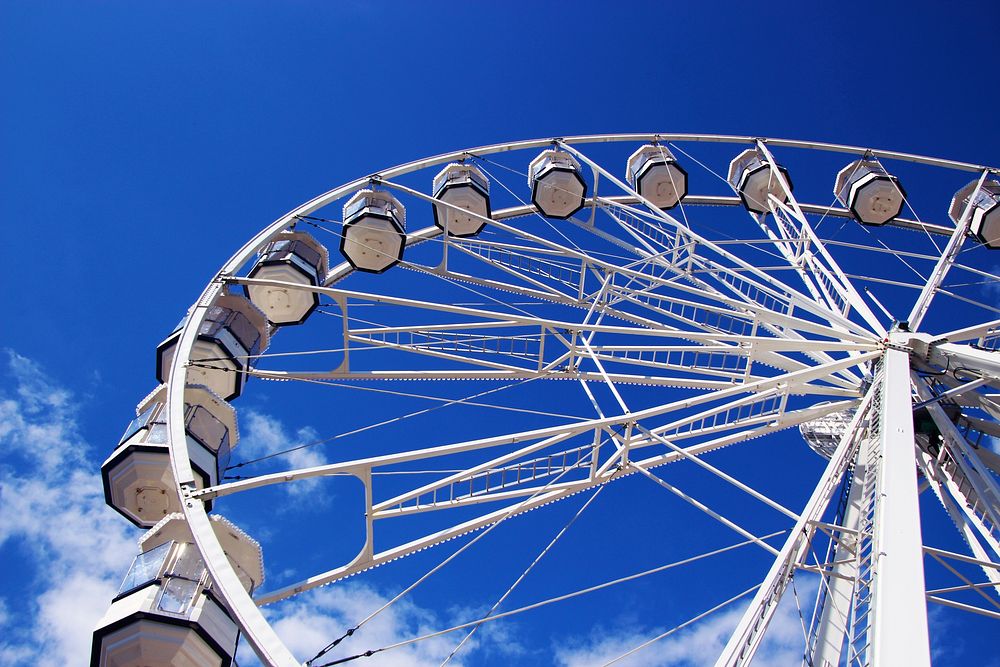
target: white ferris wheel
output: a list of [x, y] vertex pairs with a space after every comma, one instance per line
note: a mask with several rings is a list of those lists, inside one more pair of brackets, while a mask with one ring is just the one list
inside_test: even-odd
[[[657, 642], [722, 609], [745, 608], [715, 664], [751, 664], [780, 606], [794, 597], [801, 621], [802, 665], [929, 665], [935, 605], [1000, 620], [1000, 459], [991, 448], [1000, 433], [1000, 171], [989, 167], [863, 147], [739, 136], [631, 134], [519, 141], [442, 154], [364, 176], [302, 204], [252, 237], [221, 267], [177, 328], [157, 347], [157, 389], [139, 404], [135, 419], [102, 468], [108, 504], [146, 532], [126, 580], [94, 635], [93, 665], [231, 664], [241, 634], [264, 665], [339, 665], [398, 647], [358, 645], [352, 635], [373, 617], [363, 618], [307, 655], [292, 655], [260, 609], [361, 573], [398, 574], [400, 596], [473, 561], [454, 579], [488, 611], [426, 635], [455, 640], [441, 660], [461, 659], [469, 636], [481, 627], [555, 605], [570, 605], [618, 585], [636, 585], [655, 597], [696, 585], [706, 593], [664, 615], [663, 630], [627, 652], [657, 652]], [[586, 576], [532, 589], [535, 564], [567, 556], [560, 544], [598, 510], [631, 522], [649, 514], [657, 536], [621, 529], [622, 551], [641, 556], [632, 570], [578, 566]], [[277, 490], [305, 486], [319, 499], [326, 483], [352, 484], [353, 493], [331, 493], [307, 549], [288, 549], [265, 570], [255, 535], [283, 530]], [[240, 457], [235, 399], [243, 395], [312, 430], [276, 450]], [[522, 529], [530, 535], [520, 559], [501, 569], [489, 541]], [[585, 542], [574, 542], [573, 562], [591, 558]], [[400, 570], [414, 556], [422, 572]]]

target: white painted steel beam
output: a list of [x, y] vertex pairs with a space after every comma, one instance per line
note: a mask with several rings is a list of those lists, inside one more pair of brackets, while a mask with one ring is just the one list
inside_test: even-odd
[[799, 516], [779, 503], [712, 465], [704, 461], [699, 457], [688, 452], [662, 436], [656, 434], [637, 424], [637, 429], [652, 439], [666, 446], [683, 457], [731, 484], [737, 488], [792, 519], [797, 520]]
[[913, 306], [907, 320], [912, 331], [918, 331], [926, 313], [934, 296], [941, 286], [962, 246], [970, 225], [974, 206], [974, 194], [983, 186], [990, 171], [982, 170], [976, 189], [970, 197], [954, 230], [927, 282]]
[[826, 596], [816, 631], [816, 637], [811, 664], [817, 667], [837, 667], [840, 663], [841, 655], [849, 625], [852, 598], [855, 593], [858, 570], [858, 533], [862, 511], [865, 469], [868, 465], [866, 448], [859, 447], [852, 474], [854, 481], [851, 486], [840, 527], [847, 529], [839, 535], [833, 555], [834, 564], [829, 577], [821, 581], [821, 586], [826, 586]]
[[[838, 330], [842, 330], [871, 337], [871, 333], [837, 312], [815, 302], [813, 297], [806, 295], [773, 276], [725, 249], [722, 245], [701, 236], [674, 221], [671, 229], [685, 240], [685, 245], [696, 244], [708, 248], [732, 264], [731, 268], [712, 262], [712, 268], [745, 282], [751, 282], [749, 275], [760, 281], [753, 286], [780, 300], [785, 301], [794, 308], [799, 308], [828, 321]], [[651, 217], [649, 213], [638, 208], [616, 202], [612, 197], [604, 200], [639, 218], [647, 218], [660, 222], [664, 222], [659, 217]], [[737, 268], [742, 273], [736, 273]]]
[[[445, 312], [491, 320], [497, 327], [532, 326], [547, 330], [562, 329], [611, 333], [625, 333], [643, 336], [666, 336], [704, 341], [708, 343], [734, 339], [731, 334], [716, 334], [707, 327], [702, 327], [709, 336], [696, 332], [679, 334], [679, 329], [651, 321], [643, 323], [650, 328], [582, 324], [549, 319], [441, 304], [326, 288], [303, 286], [277, 281], [243, 278], [233, 278], [232, 282], [244, 285], [257, 285], [284, 288], [299, 288], [327, 295], [339, 301], [354, 300], [405, 306], [423, 310]], [[842, 342], [833, 342], [827, 348], [823, 341], [808, 341], [787, 330], [795, 326], [793, 318], [763, 311], [746, 315], [693, 302], [657, 295], [656, 299], [692, 309], [700, 309], [736, 319], [744, 319], [749, 327], [753, 322], [773, 324], [785, 330], [785, 335], [803, 341], [798, 349], [812, 355], [823, 355], [816, 359], [821, 362], [833, 361], [825, 351], [847, 349]], [[787, 359], [776, 352], [779, 348], [772, 348], [762, 341], [764, 363], [786, 370], [804, 368], [805, 364]], [[430, 330], [434, 325], [411, 325], [407, 327], [347, 329], [351, 334], [364, 333], [415, 331], [423, 329]], [[843, 333], [827, 328], [800, 323], [797, 328], [819, 335], [845, 337]], [[875, 340], [847, 336], [849, 345], [852, 340], [860, 344], [858, 349], [875, 349]], [[641, 300], [629, 298], [634, 302], [645, 305]], [[691, 321], [689, 325], [700, 326], [698, 322]], [[846, 386], [832, 377], [833, 382]], [[485, 322], [480, 326], [490, 326]], [[848, 385], [853, 386], [856, 379]]]
[[[933, 491], [958, 529], [973, 556], [979, 561], [1000, 563], [1000, 545], [990, 531], [985, 530], [975, 513], [971, 511], [970, 504], [961, 491], [956, 489], [935, 459], [928, 452], [919, 452], [918, 461], [920, 468]], [[998, 585], [996, 590], [1000, 595], [1000, 571], [991, 567], [983, 567], [984, 573], [990, 582]], [[992, 549], [992, 555], [985, 550], [983, 541]]]
[[[732, 261], [745, 270], [768, 282], [779, 285], [783, 291], [796, 297], [796, 306], [830, 321], [834, 325], [852, 332], [858, 330], [855, 324], [840, 314], [815, 303], [812, 299], [781, 283], [772, 276], [725, 250], [711, 241], [695, 234], [668, 215], [663, 213], [663, 218], [655, 217], [659, 222], [668, 222], [701, 244]], [[607, 263], [548, 239], [536, 236], [518, 228], [507, 225], [495, 217], [481, 220], [495, 228], [532, 241], [544, 247], [560, 251], [566, 256], [584, 260], [589, 264], [627, 275], [636, 274], [638, 278], [650, 279], [649, 275], [631, 271]], [[444, 205], [458, 209], [464, 214], [473, 217], [482, 217], [463, 209], [434, 199], [428, 195], [417, 190], [381, 178], [378, 182], [382, 185], [406, 193], [419, 199], [424, 199], [436, 205]], [[676, 283], [670, 283], [670, 287], [679, 288]]]
[[[332, 371], [271, 371], [255, 369], [248, 372], [250, 376], [274, 380], [299, 380], [307, 382], [322, 382], [328, 380], [435, 380], [440, 379], [509, 381], [514, 380], [542, 378], [557, 380], [583, 380], [589, 382], [600, 382], [604, 379], [598, 372], [572, 371], [551, 368], [515, 371], [465, 370], [436, 371], [432, 370], [411, 371], [407, 370], [355, 371], [336, 370]], [[612, 373], [608, 375], [615, 383], [642, 386], [674, 387], [720, 391], [734, 387], [733, 380], [709, 380], [697, 378]], [[857, 397], [857, 390], [836, 386], [822, 385], [804, 382], [796, 385], [794, 393], [804, 395], [847, 397]], [[768, 378], [752, 379], [751, 385], [769, 379]], [[816, 378], [817, 381], [828, 381], [830, 378]]]
[[1000, 356], [996, 352], [977, 349], [970, 346], [951, 343], [942, 343], [932, 348], [952, 361], [952, 367], [963, 367], [973, 370], [989, 379], [991, 383], [996, 383], [1000, 378]]
[[882, 383], [879, 378], [870, 389], [837, 447], [791, 532], [746, 611], [741, 618], [716, 662], [716, 667], [733, 667], [750, 664], [792, 575], [807, 553], [811, 524], [820, 520], [854, 458], [867, 429], [866, 423], [876, 392], [882, 391]]
[[777, 556], [778, 552], [775, 548], [764, 542], [763, 538], [755, 536], [750, 532], [673, 485], [668, 483], [634, 462], [629, 462], [629, 469], [640, 473], [655, 483], [674, 494], [709, 516], [753, 542], [773, 555]]
[[[983, 513], [989, 524], [995, 527], [1000, 525], [1000, 486], [990, 471], [938, 403], [930, 402], [925, 406], [944, 439], [942, 447], [946, 449], [957, 468], [952, 474], [961, 477], [967, 482], [969, 499], [977, 509]], [[934, 396], [922, 380], [914, 378], [913, 384], [921, 401], [928, 401]]]
[[[843, 290], [843, 294], [836, 295], [844, 298], [877, 334], [884, 336], [886, 331], [872, 311], [816, 234], [798, 203], [783, 173], [777, 168], [777, 164], [765, 143], [758, 140], [757, 145], [772, 167], [771, 172], [778, 181], [784, 191], [793, 210], [793, 217], [799, 224], [800, 239], [787, 239], [791, 241], [800, 241], [818, 249], [818, 256], [812, 253], [810, 247], [804, 248], [805, 252], [800, 253], [800, 257], [818, 276], [824, 272], [832, 272], [832, 275], [826, 274], [829, 281]], [[825, 261], [826, 265], [819, 262], [819, 256]]]
[[[680, 460], [683, 456], [675, 451], [630, 462], [630, 466], [622, 471], [617, 469], [625, 463], [613, 455], [586, 479], [570, 482], [557, 482], [541, 487], [525, 488], [499, 492], [491, 497], [476, 499], [481, 502], [514, 500], [518, 502], [473, 519], [376, 554], [364, 550], [351, 562], [318, 574], [274, 592], [263, 594], [257, 599], [260, 604], [267, 604], [315, 587], [324, 585], [364, 570], [429, 547], [496, 522], [511, 513], [526, 512], [604, 483], [636, 472], [635, 466], [647, 470]], [[755, 429], [720, 437], [685, 448], [685, 455], [698, 456], [714, 449], [750, 439], [813, 419], [827, 412], [846, 409], [844, 404], [809, 408], [782, 422], [770, 422]], [[379, 464], [370, 459], [336, 464], [338, 469], [325, 474], [355, 474], [366, 483], [367, 495], [371, 495], [371, 470], [378, 465], [389, 465], [397, 460]], [[272, 483], [300, 477], [296, 470], [264, 481]], [[231, 483], [238, 486], [250, 482], [242, 488], [258, 486], [253, 479]], [[209, 497], [219, 488], [200, 492]], [[359, 471], [368, 471], [367, 482]], [[405, 460], [411, 460], [409, 453], [404, 455]], [[497, 457], [504, 460], [508, 457]]]
[[1000, 332], [1000, 318], [992, 321], [977, 325], [971, 326], [941, 334], [938, 338], [947, 340], [947, 342], [956, 343], [980, 338], [991, 332]]
[[[299, 479], [322, 476], [339, 472], [348, 472], [361, 467], [385, 465], [542, 438], [568, 432], [576, 433], [666, 415], [672, 412], [707, 403], [733, 398], [741, 401], [758, 399], [762, 393], [779, 389], [783, 392], [792, 392], [797, 385], [827, 374], [840, 367], [862, 363], [877, 357], [879, 353], [871, 352], [858, 359], [850, 359], [774, 377], [708, 394], [683, 399], [666, 404], [645, 409], [631, 414], [589, 420], [567, 425], [561, 425], [430, 448], [413, 452], [380, 456], [349, 463], [331, 464], [289, 472], [271, 474], [203, 489], [192, 494], [204, 498], [212, 498], [241, 490]], [[748, 399], [737, 398], [748, 394]]]
[[870, 658], [874, 667], [905, 665], [911, 667], [930, 666], [926, 602], [924, 598], [924, 572], [916, 466], [908, 353], [887, 348], [883, 363], [882, 413], [880, 434], [881, 475], [875, 525], [874, 548], [878, 551], [874, 563]]

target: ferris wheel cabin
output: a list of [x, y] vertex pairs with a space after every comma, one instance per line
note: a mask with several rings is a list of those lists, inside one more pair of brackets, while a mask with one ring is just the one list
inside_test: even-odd
[[949, 215], [956, 224], [960, 222], [971, 197], [972, 205], [970, 213], [969, 229], [976, 238], [987, 247], [991, 249], [1000, 249], [1000, 182], [990, 179], [984, 182], [981, 188], [977, 190], [978, 181], [973, 181], [958, 191], [952, 200], [949, 210]]
[[433, 198], [466, 209], [471, 213], [465, 213], [446, 206], [434, 205], [433, 212], [435, 225], [449, 234], [458, 237], [467, 237], [476, 236], [483, 228], [486, 222], [481, 218], [489, 218], [491, 214], [489, 190], [489, 182], [480, 170], [475, 166], [458, 163], [450, 163], [433, 178]]
[[[139, 540], [140, 549], [109, 608], [93, 633], [91, 667], [166, 667], [171, 666], [228, 667], [233, 663], [240, 631], [229, 612], [213, 593], [211, 578], [193, 541], [189, 527], [182, 514], [170, 514], [157, 524]], [[211, 516], [212, 527], [228, 560], [246, 590], [251, 593], [264, 580], [260, 545], [232, 523], [219, 516]]]
[[861, 159], [850, 163], [839, 172], [835, 181], [834, 194], [841, 204], [850, 210], [855, 219], [866, 225], [883, 225], [901, 215], [906, 196], [897, 177], [888, 174], [878, 161], [871, 159]]
[[[768, 202], [769, 194], [786, 204], [788, 198], [765, 155], [758, 148], [751, 148], [744, 151], [731, 161], [727, 180], [737, 192], [745, 207], [750, 211], [757, 214], [767, 213], [770, 209]], [[787, 183], [790, 191], [793, 187], [787, 169], [779, 164], [775, 164]]]
[[343, 227], [340, 248], [342, 254], [355, 269], [372, 273], [384, 272], [401, 261], [405, 244], [405, 208], [389, 192], [364, 189], [356, 193], [345, 205], [343, 211]]
[[581, 175], [579, 163], [568, 152], [549, 149], [544, 151], [529, 163], [528, 183], [531, 188], [531, 201], [541, 213], [550, 218], [567, 219], [583, 208], [587, 192], [587, 186]]
[[[106, 502], [138, 527], [149, 528], [169, 514], [181, 511], [169, 459], [166, 419], [166, 385], [161, 385], [138, 405], [135, 419], [130, 423], [116, 448], [101, 467]], [[238, 440], [235, 410], [207, 387], [189, 384], [185, 389], [185, 429], [191, 464], [197, 476], [199, 488], [216, 484], [229, 460], [230, 452]]]
[[647, 144], [641, 147], [630, 156], [627, 163], [626, 174], [627, 181], [642, 197], [661, 209], [666, 210], [675, 207], [687, 193], [687, 173], [677, 162], [672, 153], [661, 145]]
[[[192, 349], [190, 359], [193, 364], [187, 368], [188, 384], [204, 384], [225, 400], [232, 400], [240, 395], [247, 379], [246, 371], [252, 357], [265, 350], [269, 344], [267, 319], [259, 309], [243, 296], [227, 294], [220, 297], [215, 305], [211, 306]], [[157, 348], [156, 378], [161, 384], [166, 381], [185, 319]]]
[[[249, 274], [249, 278], [287, 282], [296, 284], [318, 286], [322, 284], [328, 270], [329, 256], [327, 249], [308, 233], [285, 231], [264, 247]], [[265, 314], [269, 322], [276, 326], [289, 326], [303, 323], [319, 304], [318, 293], [290, 287], [248, 285], [246, 289], [250, 301]]]

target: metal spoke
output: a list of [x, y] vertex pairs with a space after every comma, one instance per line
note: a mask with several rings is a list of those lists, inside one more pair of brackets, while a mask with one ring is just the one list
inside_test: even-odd
[[[936, 292], [942, 284], [957, 255], [960, 251], [971, 221], [974, 197], [970, 195], [969, 200], [963, 210], [960, 218], [926, 285], [914, 305], [907, 319], [912, 330], [918, 330]], [[983, 187], [989, 173], [987, 170], [983, 170], [976, 187], [977, 191]]]

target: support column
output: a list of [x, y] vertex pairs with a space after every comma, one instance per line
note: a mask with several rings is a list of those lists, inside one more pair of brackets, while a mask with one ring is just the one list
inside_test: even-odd
[[876, 554], [870, 664], [876, 667], [883, 665], [930, 666], [930, 660], [916, 466], [908, 353], [888, 348], [884, 358], [884, 374], [880, 436], [881, 474], [875, 529]]
[[[852, 598], [855, 592], [855, 583], [858, 573], [858, 552], [859, 541], [856, 533], [842, 532], [833, 556], [836, 564], [827, 582], [828, 590], [816, 634], [816, 640], [812, 664], [816, 667], [835, 667], [840, 664], [842, 650], [850, 619]], [[867, 447], [859, 447], [854, 469], [854, 476], [841, 524], [846, 530], [855, 531], [859, 530], [864, 498], [864, 482], [867, 465]]]

